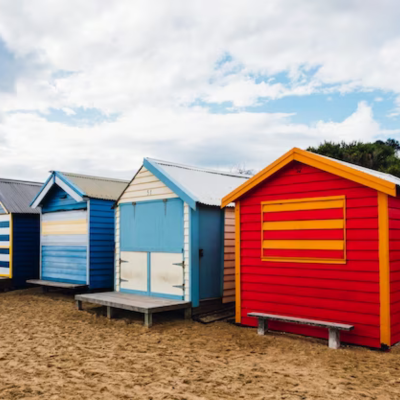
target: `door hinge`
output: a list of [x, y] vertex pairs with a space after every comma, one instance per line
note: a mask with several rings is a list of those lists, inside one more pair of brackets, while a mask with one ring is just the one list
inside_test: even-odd
[[183, 289], [185, 288], [185, 284], [181, 284], [183, 285], [173, 285], [174, 288], [178, 288]]
[[183, 267], [185, 266], [185, 262], [183, 261], [180, 263], [173, 263], [172, 265], [180, 266]]

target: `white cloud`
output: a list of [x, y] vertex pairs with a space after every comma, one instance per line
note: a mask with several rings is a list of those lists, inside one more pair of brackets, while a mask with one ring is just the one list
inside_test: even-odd
[[247, 113], [209, 114], [204, 108], [176, 109], [140, 108], [131, 113], [126, 113], [114, 123], [108, 122], [92, 127], [85, 126], [79, 127], [67, 126], [60, 123], [51, 123], [39, 115], [23, 113], [6, 114], [0, 127], [0, 169], [5, 176], [18, 176], [26, 178], [44, 179], [48, 170], [54, 169], [83, 172], [110, 176], [130, 178], [135, 169], [139, 167], [144, 156], [150, 156], [184, 163], [206, 165], [217, 168], [229, 168], [240, 162], [245, 163], [250, 168], [260, 169], [294, 146], [305, 148], [319, 143], [324, 140], [373, 140], [382, 135], [400, 134], [400, 130], [387, 132], [381, 129], [379, 125], [373, 118], [371, 109], [366, 103], [360, 103], [356, 111], [342, 122], [336, 123], [319, 121], [314, 126], [292, 123], [288, 114]]
[[[244, 107], [258, 104], [260, 96], [272, 100], [290, 95], [303, 96], [317, 92], [328, 93], [378, 89], [400, 94], [400, 11], [395, 0], [386, 0], [377, 7], [374, 1], [338, 1], [250, 0], [246, 2], [222, 0], [162, 1], [147, 0], [110, 2], [105, 0], [61, 0], [56, 3], [46, 0], [0, 0], [0, 37], [19, 60], [29, 66], [35, 64], [34, 73], [22, 72], [16, 78], [14, 91], [0, 92], [1, 116], [0, 123], [1, 174], [16, 174], [26, 177], [43, 178], [47, 169], [65, 169], [129, 177], [145, 155], [218, 167], [244, 162], [250, 167], [261, 168], [292, 146], [306, 147], [324, 140], [372, 140], [383, 135], [394, 135], [400, 132], [383, 130], [373, 117], [371, 107], [361, 102], [356, 111], [342, 122], [320, 121], [311, 126], [293, 123], [288, 114], [253, 113], [243, 112]], [[117, 120], [92, 126], [69, 126], [45, 120], [50, 108], [63, 110], [67, 117], [76, 117], [77, 109], [97, 109], [107, 115], [118, 114]], [[225, 115], [208, 113], [207, 108], [188, 106], [199, 99], [216, 103], [231, 102], [237, 112]], [[287, 72], [288, 81], [256, 79]], [[32, 113], [18, 112], [31, 109]]]

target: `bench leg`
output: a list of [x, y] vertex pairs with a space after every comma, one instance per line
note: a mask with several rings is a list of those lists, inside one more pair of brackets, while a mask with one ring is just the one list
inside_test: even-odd
[[144, 326], [148, 328], [150, 328], [152, 325], [152, 314], [150, 313], [145, 313], [144, 316]]
[[340, 331], [336, 329], [329, 328], [329, 348], [335, 349], [339, 349], [340, 347]]
[[257, 331], [258, 335], [265, 335], [265, 334], [268, 330], [268, 323], [265, 319], [259, 318], [258, 321], [258, 329]]
[[107, 317], [108, 319], [112, 319], [114, 315], [114, 309], [112, 307], [108, 306], [107, 307]]
[[184, 317], [185, 319], [189, 319], [189, 321], [192, 317], [192, 309], [190, 308], [186, 308], [184, 311]]
[[81, 310], [79, 311], [83, 310], [82, 301], [78, 300], [76, 302], [76, 306], [77, 310]]

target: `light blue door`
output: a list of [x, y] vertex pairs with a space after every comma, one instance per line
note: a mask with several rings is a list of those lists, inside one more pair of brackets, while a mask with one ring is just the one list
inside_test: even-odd
[[121, 269], [121, 277], [120, 286], [122, 291], [145, 294], [160, 297], [182, 299], [184, 295], [183, 282], [183, 268], [182, 264], [183, 258], [184, 229], [183, 222], [183, 201], [179, 199], [164, 200], [133, 203], [120, 205]]

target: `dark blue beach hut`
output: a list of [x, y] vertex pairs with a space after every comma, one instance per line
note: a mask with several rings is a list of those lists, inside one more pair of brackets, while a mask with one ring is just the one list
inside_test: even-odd
[[34, 210], [30, 207], [30, 203], [40, 189], [41, 183], [26, 181], [7, 179], [0, 179], [0, 287], [24, 287], [27, 279], [37, 278], [39, 274], [39, 253], [40, 231], [40, 215], [38, 210]]

